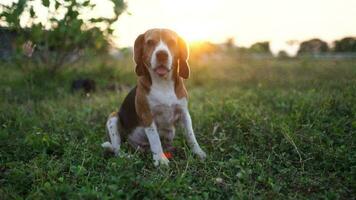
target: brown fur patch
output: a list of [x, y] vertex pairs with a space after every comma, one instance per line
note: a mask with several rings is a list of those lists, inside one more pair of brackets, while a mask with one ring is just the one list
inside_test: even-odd
[[136, 95], [135, 102], [136, 111], [141, 121], [141, 124], [146, 127], [151, 125], [153, 121], [153, 117], [149, 107], [147, 97], [149, 93], [151, 84], [149, 77], [145, 76], [141, 76], [138, 80]]
[[184, 84], [183, 81], [184, 80], [180, 77], [177, 77], [177, 81], [175, 81], [175, 92], [178, 99], [184, 98], [188, 98], [188, 94]]
[[175, 64], [174, 69], [172, 76], [173, 76], [172, 79], [174, 80], [175, 90], [176, 95], [178, 99], [184, 98], [188, 98], [188, 94], [184, 84], [183, 80], [179, 75], [177, 61], [176, 63], [175, 61], [174, 66]]

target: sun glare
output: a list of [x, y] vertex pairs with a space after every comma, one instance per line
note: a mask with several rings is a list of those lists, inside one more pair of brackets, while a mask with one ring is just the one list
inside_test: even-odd
[[223, 43], [229, 38], [233, 38], [237, 45], [247, 47], [256, 42], [265, 41], [270, 41], [273, 47], [273, 51], [277, 52], [282, 49], [292, 52], [296, 52], [294, 46], [286, 45], [289, 40], [301, 41], [317, 37], [328, 42], [347, 36], [351, 36], [356, 35], [356, 13], [351, 9], [356, 7], [356, 1], [350, 0], [345, 0], [341, 3], [335, 0], [326, 1], [322, 0], [311, 1], [307, 0], [292, 1], [278, 0], [263, 1], [257, 0], [246, 1], [238, 0], [178, 0], [152, 0], [148, 1], [136, 0], [130, 0], [128, 3], [128, 13], [121, 16], [117, 25], [117, 34], [118, 38], [117, 42], [119, 46], [132, 46], [135, 39], [139, 34], [151, 28], [169, 28], [176, 31], [189, 43], [193, 43], [199, 41], [207, 41], [215, 43]]
[[184, 38], [187, 43], [198, 43], [204, 41], [210, 41], [213, 39], [207, 34], [207, 30], [205, 30], [202, 28], [197, 27], [193, 27], [181, 26], [182, 27], [177, 27], [175, 30]]
[[[212, 37], [211, 30], [214, 25], [211, 18], [215, 9], [219, 2], [218, 1], [200, 0], [196, 0], [192, 1], [188, 0], [173, 1], [169, 0], [167, 1], [163, 1], [162, 7], [167, 8], [173, 8], [172, 10], [178, 11], [176, 15], [175, 13], [170, 20], [166, 23], [166, 27], [171, 28], [177, 32], [189, 43], [204, 41], [211, 41], [215, 39]], [[204, 19], [201, 18], [201, 13], [203, 12], [207, 15], [211, 14], [211, 16]]]
[[[296, 0], [292, 1], [278, 0], [271, 0], [267, 1], [255, 0], [246, 1], [240, 0], [152, 0], [131, 0], [127, 2], [128, 6], [127, 11], [120, 16], [118, 22], [114, 24], [115, 34], [115, 42], [117, 46], [122, 47], [132, 46], [137, 36], [147, 30], [153, 28], [168, 28], [177, 32], [190, 44], [202, 42], [223, 43], [229, 38], [233, 39], [238, 46], [248, 47], [254, 43], [264, 41], [269, 41], [273, 53], [277, 53], [281, 50], [285, 50], [291, 55], [295, 54], [301, 41], [314, 38], [319, 38], [329, 43], [340, 38], [356, 35], [356, 12], [352, 9], [356, 7], [356, 0], [345, 0], [341, 2], [336, 0]], [[110, 2], [99, 0], [90, 0], [97, 5], [92, 12], [86, 12], [82, 16], [84, 20], [86, 15], [110, 16]], [[48, 15], [43, 6], [36, 6], [35, 8], [40, 20]], [[27, 23], [29, 16], [28, 12], [20, 22]], [[41, 0], [34, 0], [32, 4], [41, 4]], [[7, 4], [16, 0], [2, 0]], [[298, 41], [292, 45], [288, 41]]]

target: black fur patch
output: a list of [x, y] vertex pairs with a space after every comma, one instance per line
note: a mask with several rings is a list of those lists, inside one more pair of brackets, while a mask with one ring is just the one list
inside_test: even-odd
[[118, 115], [119, 115], [120, 122], [122, 127], [124, 128], [125, 132], [129, 133], [130, 132], [139, 125], [139, 118], [136, 112], [135, 104], [136, 90], [137, 87], [134, 87], [128, 94], [121, 105]]

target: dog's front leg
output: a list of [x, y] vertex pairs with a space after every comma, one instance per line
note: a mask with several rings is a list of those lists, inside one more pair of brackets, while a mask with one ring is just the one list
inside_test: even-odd
[[191, 117], [187, 108], [183, 111], [182, 116], [182, 122], [185, 129], [184, 135], [187, 140], [189, 145], [193, 152], [194, 153], [201, 159], [203, 160], [206, 158], [206, 154], [201, 148], [197, 141], [193, 130]]
[[165, 155], [164, 155], [160, 139], [159, 134], [156, 127], [155, 123], [153, 122], [150, 126], [145, 128], [145, 133], [147, 137], [150, 144], [150, 148], [152, 152], [153, 156], [154, 164], [155, 166], [162, 165], [168, 165], [169, 161]]

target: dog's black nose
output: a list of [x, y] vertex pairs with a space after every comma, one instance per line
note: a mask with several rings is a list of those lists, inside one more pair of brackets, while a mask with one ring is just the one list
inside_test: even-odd
[[163, 62], [167, 61], [168, 59], [168, 55], [167, 51], [163, 50], [160, 50], [156, 52], [156, 56], [158, 61]]

